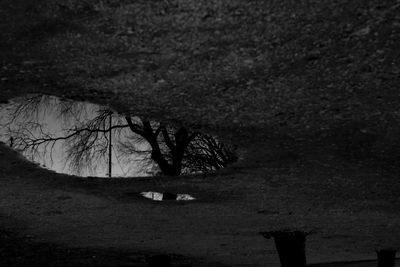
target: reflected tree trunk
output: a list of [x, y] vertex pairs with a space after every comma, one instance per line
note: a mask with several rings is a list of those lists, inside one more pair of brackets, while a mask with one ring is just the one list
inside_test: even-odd
[[[151, 157], [157, 164], [164, 175], [171, 176], [176, 176], [181, 174], [182, 170], [182, 164], [186, 149], [189, 144], [198, 133], [189, 134], [186, 128], [182, 127], [172, 133], [167, 130], [165, 126], [160, 125], [154, 129], [149, 121], [145, 120], [141, 120], [141, 125], [133, 123], [132, 119], [126, 116], [126, 120], [130, 128], [133, 132], [142, 136], [151, 146]], [[161, 133], [166, 146], [169, 150], [170, 159], [168, 160], [160, 147], [159, 136]]]
[[[105, 107], [94, 107], [85, 103], [77, 103], [61, 100], [55, 97], [41, 96], [34, 96], [19, 100], [9, 107], [7, 119], [1, 122], [7, 130], [10, 146], [19, 150], [32, 157], [39, 156], [52, 160], [53, 150], [59, 149], [58, 144], [62, 145], [68, 166], [76, 175], [84, 171], [91, 171], [100, 164], [105, 172], [108, 164], [108, 174], [111, 178], [112, 170], [112, 157], [113, 143], [117, 143], [122, 155], [127, 159], [134, 153], [140, 156], [143, 168], [146, 172], [159, 173], [169, 176], [177, 176], [183, 173], [204, 173], [217, 170], [237, 160], [234, 146], [226, 146], [216, 138], [210, 135], [202, 134], [182, 126], [170, 125], [137, 117], [112, 115], [112, 111]], [[56, 123], [50, 123], [55, 127], [47, 127], [46, 120], [56, 121], [61, 120], [64, 125], [60, 126]]]
[[171, 267], [171, 257], [167, 255], [154, 255], [156, 256], [147, 257], [146, 259], [148, 266], [149, 267]]
[[112, 113], [110, 113], [109, 116], [109, 130], [110, 128], [109, 135], [109, 147], [108, 164], [108, 175], [110, 179], [112, 176]]
[[395, 266], [395, 262], [396, 250], [392, 249], [383, 249], [378, 251], [377, 250], [378, 263], [377, 267], [393, 267]]
[[282, 267], [306, 267], [306, 255], [305, 251], [306, 233], [299, 231], [295, 231], [291, 232], [287, 231], [278, 231], [274, 232], [265, 232], [261, 233], [266, 239], [273, 238], [276, 246]]

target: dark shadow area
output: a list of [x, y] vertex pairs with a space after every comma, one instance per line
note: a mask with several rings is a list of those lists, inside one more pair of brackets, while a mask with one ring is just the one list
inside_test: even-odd
[[[376, 267], [378, 263], [377, 260], [362, 260], [358, 261], [349, 261], [337, 262], [325, 263], [309, 264], [306, 266], [315, 267]], [[399, 260], [400, 259], [396, 259], [398, 263]]]
[[147, 257], [146, 260], [147, 262], [149, 267], [171, 267], [171, 257], [167, 255], [153, 255], [155, 256]]
[[394, 267], [395, 265], [396, 250], [394, 249], [382, 249], [378, 251], [377, 250], [378, 263], [378, 267]]
[[306, 267], [306, 254], [305, 250], [306, 238], [307, 233], [299, 231], [273, 231], [271, 232], [262, 232], [261, 235], [267, 239], [273, 238], [276, 246], [282, 267]]
[[29, 236], [20, 237], [16, 233], [4, 229], [0, 229], [0, 266], [25, 267], [41, 267], [45, 266], [62, 267], [74, 267], [78, 266], [93, 267], [129, 267], [188, 267], [215, 266], [224, 267], [224, 264], [204, 262], [200, 259], [195, 259], [174, 254], [163, 254], [152, 252], [143, 251], [121, 250], [114, 248], [73, 248], [51, 243], [37, 242], [33, 240], [33, 237]]
[[312, 234], [300, 231], [295, 231], [283, 230], [279, 231], [261, 232], [260, 234], [267, 239], [273, 238], [280, 259], [281, 267], [303, 267], [307, 266], [322, 267], [370, 267], [374, 266], [383, 267], [395, 267], [396, 261], [396, 249], [385, 249], [377, 250], [377, 260], [369, 260], [346, 262], [318, 263], [320, 264], [307, 264], [306, 259], [306, 235]]
[[34, 242], [28, 237], [20, 237], [11, 232], [0, 229], [0, 266], [16, 266], [20, 267], [33, 266], [37, 267], [48, 266], [86, 266], [90, 267], [107, 266], [147, 266], [145, 260], [145, 254], [140, 253], [134, 254], [130, 252], [122, 251], [111, 249], [77, 248], [68, 248], [60, 245], [47, 243], [40, 243]]

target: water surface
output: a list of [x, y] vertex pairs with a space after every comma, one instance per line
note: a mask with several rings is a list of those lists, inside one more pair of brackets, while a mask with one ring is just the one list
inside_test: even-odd
[[131, 177], [142, 176], [191, 174], [216, 171], [237, 160], [234, 146], [223, 144], [214, 136], [194, 131], [183, 126], [176, 126], [133, 116], [124, 116], [107, 107], [85, 102], [68, 100], [48, 95], [29, 95], [13, 99], [0, 107], [0, 140], [21, 153], [28, 159], [39, 164], [43, 167], [62, 173], [84, 176], [111, 177]]

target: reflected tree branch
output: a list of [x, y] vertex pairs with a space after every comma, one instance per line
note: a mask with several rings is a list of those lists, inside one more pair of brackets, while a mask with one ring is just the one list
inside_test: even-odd
[[[107, 152], [110, 144], [109, 135], [110, 131], [115, 136], [121, 155], [128, 160], [132, 161], [132, 155], [136, 155], [140, 160], [144, 169], [148, 170], [156, 167], [165, 175], [179, 175], [183, 173], [209, 172], [220, 169], [237, 160], [235, 153], [235, 147], [225, 145], [216, 138], [212, 136], [193, 131], [181, 126], [177, 127], [136, 117], [113, 115], [112, 111], [106, 108], [96, 110], [95, 116], [90, 119], [82, 120], [82, 115], [88, 112], [82, 103], [64, 102], [47, 97], [30, 97], [24, 102], [15, 104], [13, 112], [8, 123], [9, 127], [9, 134], [12, 138], [14, 147], [21, 151], [25, 151], [32, 155], [49, 152], [50, 158], [57, 142], [61, 142], [66, 148], [66, 155], [69, 166], [78, 173], [85, 169], [93, 168], [107, 157]], [[46, 131], [43, 122], [40, 122], [40, 114], [51, 112], [56, 114], [58, 118], [62, 118], [67, 126], [61, 134], [56, 135]], [[110, 116], [114, 116], [113, 125], [107, 123]]]

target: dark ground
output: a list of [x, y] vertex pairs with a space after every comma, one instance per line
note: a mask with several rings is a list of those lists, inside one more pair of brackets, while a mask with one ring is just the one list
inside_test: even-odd
[[144, 255], [133, 255], [131, 253], [120, 251], [93, 249], [76, 249], [48, 243], [37, 243], [30, 240], [29, 236], [21, 237], [17, 237], [16, 234], [5, 230], [1, 230], [0, 235], [1, 248], [0, 249], [0, 266], [73, 266], [122, 266], [145, 266], [145, 260]]
[[[23, 267], [27, 266], [34, 267], [40, 267], [44, 266], [55, 267], [71, 267], [75, 266], [98, 267], [116, 266], [120, 267], [137, 266], [147, 266], [146, 257], [160, 254], [141, 252], [124, 251], [113, 249], [79, 248], [69, 248], [64, 246], [48, 243], [39, 243], [32, 241], [29, 236], [19, 237], [14, 233], [3, 229], [0, 232], [0, 240], [1, 244], [0, 253], [0, 266], [6, 266]], [[202, 263], [198, 260], [190, 259], [183, 256], [163, 254], [169, 256], [172, 262], [172, 266], [180, 267], [201, 266], [216, 266], [223, 267], [223, 264]], [[369, 267], [376, 266], [377, 262], [373, 260], [367, 260], [365, 261], [341, 262], [318, 264], [310, 264], [309, 267]]]
[[[273, 242], [263, 239], [258, 233], [265, 230], [286, 228], [316, 230], [307, 240], [307, 257], [311, 263], [366, 259], [374, 259], [376, 246], [396, 246], [398, 238], [398, 178], [396, 169], [380, 167], [370, 162], [345, 161], [339, 157], [329, 157], [326, 148], [323, 156], [309, 152], [296, 157], [281, 147], [274, 150], [266, 144], [262, 155], [247, 148], [244, 159], [221, 173], [205, 176], [166, 177], [126, 179], [87, 179], [50, 172], [22, 159], [13, 151], [1, 145], [0, 156], [0, 172], [2, 184], [0, 191], [0, 204], [4, 219], [9, 221], [2, 236], [5, 243], [2, 260], [9, 266], [10, 262], [19, 266], [34, 265], [39, 266], [47, 261], [56, 266], [101, 266], [104, 262], [108, 265], [117, 266], [134, 262], [133, 266], [145, 265], [145, 255], [164, 254], [183, 255], [173, 257], [173, 263], [177, 266], [188, 264], [195, 266], [277, 266], [278, 259]], [[147, 190], [189, 193], [199, 199], [195, 202], [186, 204], [158, 203], [140, 198], [138, 193]], [[363, 262], [356, 266], [375, 266], [376, 262]], [[337, 266], [353, 266], [341, 264]]]
[[[221, 1], [99, 1], [42, 1], [1, 1], [0, 43], [0, 103], [26, 93], [38, 92], [106, 104], [122, 112], [204, 128], [238, 142], [244, 152], [244, 160], [222, 174], [197, 178], [167, 179], [163, 177], [150, 181], [83, 181], [76, 177], [65, 177], [27, 165], [4, 147], [0, 147], [1, 211], [14, 218], [25, 220], [24, 228], [2, 232], [3, 248], [0, 264], [21, 266], [64, 265], [56, 259], [65, 259], [72, 265], [125, 263], [129, 258], [143, 265], [145, 256], [126, 249], [139, 246], [142, 238], [153, 251], [165, 250], [215, 262], [225, 260], [230, 267], [235, 260], [258, 266], [276, 262], [275, 248], [257, 235], [259, 231], [275, 227], [316, 228], [321, 231], [310, 239], [308, 252], [313, 262], [327, 262], [348, 259], [374, 258], [376, 246], [399, 246], [399, 165], [399, 78], [400, 2], [393, 0], [352, 1], [346, 0], [304, 1]], [[127, 194], [147, 189], [181, 189], [207, 199], [192, 206], [158, 205], [129, 198]], [[32, 233], [44, 243], [19, 237]], [[117, 240], [123, 248], [108, 249]], [[353, 266], [376, 266], [372, 261]], [[78, 242], [79, 249], [69, 248]], [[85, 249], [97, 245], [102, 249]]]
[[96, 267], [102, 267], [113, 266], [117, 267], [139, 266], [148, 266], [147, 258], [162, 255], [167, 255], [171, 260], [172, 266], [180, 267], [201, 266], [217, 266], [221, 267], [226, 266], [221, 264], [203, 262], [198, 259], [193, 259], [173, 254], [160, 254], [155, 252], [143, 251], [134, 251], [122, 250], [114, 248], [105, 249], [92, 247], [88, 248], [71, 248], [58, 244], [39, 242], [33, 241], [33, 237], [28, 235], [22, 236], [8, 230], [0, 229], [0, 240], [1, 244], [0, 251], [0, 266], [29, 267], [41, 267], [45, 266], [54, 267], [71, 267], [75, 266]]

